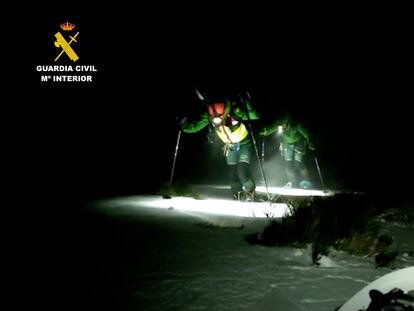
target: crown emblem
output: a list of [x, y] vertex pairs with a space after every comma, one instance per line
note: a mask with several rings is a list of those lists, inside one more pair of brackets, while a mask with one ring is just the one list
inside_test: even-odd
[[67, 22], [65, 23], [60, 24], [60, 27], [65, 31], [71, 31], [75, 26], [74, 24]]

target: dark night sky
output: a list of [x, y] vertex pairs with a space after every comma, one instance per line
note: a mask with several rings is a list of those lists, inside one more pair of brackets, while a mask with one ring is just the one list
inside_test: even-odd
[[[29, 128], [23, 131], [31, 157], [28, 165], [34, 176], [42, 175], [65, 192], [83, 198], [150, 191], [169, 178], [177, 131], [174, 117], [197, 114], [201, 108], [195, 97], [194, 86], [230, 92], [247, 89], [251, 94], [264, 123], [282, 112], [291, 112], [301, 117], [314, 131], [324, 169], [343, 181], [345, 185], [361, 190], [391, 186], [395, 189], [410, 179], [410, 162], [406, 155], [411, 142], [409, 106], [412, 102], [405, 74], [406, 44], [385, 29], [374, 29], [370, 26], [353, 28], [343, 23], [335, 23], [335, 17], [328, 21], [299, 24], [293, 19], [279, 20], [268, 15], [253, 24], [248, 14], [228, 16], [224, 26], [221, 14], [175, 16], [147, 11], [140, 14], [129, 14], [110, 19], [111, 15], [47, 15], [38, 21], [37, 37], [33, 37], [33, 44], [37, 47], [24, 68], [29, 73], [23, 77], [27, 91], [18, 95], [21, 126]], [[99, 71], [93, 84], [86, 85], [43, 85], [34, 67], [39, 64], [51, 64], [55, 51], [50, 47], [57, 25], [66, 19], [78, 25], [80, 64], [95, 64]], [[182, 147], [176, 174], [195, 173], [203, 161], [204, 134], [198, 134], [197, 138], [184, 137], [182, 143], [192, 144], [194, 150], [185, 151], [187, 147]], [[100, 29], [102, 19], [112, 21], [107, 29]]]

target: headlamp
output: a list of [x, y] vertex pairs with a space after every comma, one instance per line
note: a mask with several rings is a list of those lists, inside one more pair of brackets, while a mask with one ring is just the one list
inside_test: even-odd
[[216, 125], [220, 125], [222, 123], [222, 119], [219, 117], [214, 117], [213, 119], [213, 123]]
[[283, 125], [279, 125], [277, 130], [277, 134], [279, 135], [283, 134], [284, 128], [284, 126]]

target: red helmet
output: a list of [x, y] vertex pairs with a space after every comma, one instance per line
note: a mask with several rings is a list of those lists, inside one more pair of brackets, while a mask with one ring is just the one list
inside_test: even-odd
[[224, 115], [226, 108], [224, 103], [220, 102], [214, 102], [213, 104], [209, 104], [208, 107], [208, 112], [211, 117], [220, 117]]

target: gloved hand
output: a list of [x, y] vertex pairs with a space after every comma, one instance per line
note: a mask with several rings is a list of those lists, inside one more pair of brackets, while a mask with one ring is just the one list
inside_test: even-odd
[[259, 131], [259, 135], [262, 136], [267, 136], [268, 135], [268, 131], [267, 128], [263, 127], [265, 128], [263, 128]]
[[187, 117], [178, 118], [178, 117], [176, 118], [178, 126], [182, 129], [185, 128], [187, 121]]

